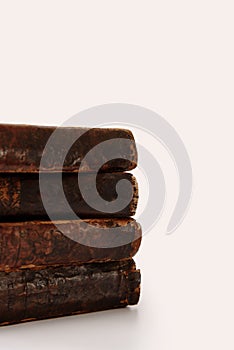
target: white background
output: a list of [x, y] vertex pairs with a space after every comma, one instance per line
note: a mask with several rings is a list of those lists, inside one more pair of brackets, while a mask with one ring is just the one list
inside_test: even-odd
[[168, 203], [160, 225], [145, 237], [136, 259], [143, 276], [141, 301], [138, 306], [123, 310], [111, 311], [0, 328], [0, 350], [63, 349], [134, 349], [161, 350], [234, 349], [233, 329], [234, 325], [234, 258], [233, 203], [234, 191], [233, 150], [234, 146], [233, 127], [234, 110], [233, 95], [234, 91], [233, 0], [168, 0], [148, 1], [110, 0], [87, 1], [58, 0], [22, 1], [2, 0], [0, 4], [0, 122], [42, 124], [59, 124], [69, 117], [84, 109], [95, 105], [113, 102], [125, 102], [144, 106], [154, 110], [168, 120], [182, 137], [192, 160], [194, 179], [194, 190], [192, 203], [184, 222], [172, 236], [166, 236], [161, 228], [168, 222], [175, 198], [173, 191], [179, 184], [172, 164], [166, 160], [164, 165], [168, 186]]

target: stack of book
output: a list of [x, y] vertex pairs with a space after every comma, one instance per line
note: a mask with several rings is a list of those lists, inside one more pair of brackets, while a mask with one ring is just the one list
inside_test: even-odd
[[[0, 125], [0, 325], [4, 325], [27, 321], [116, 308], [137, 304], [140, 292], [140, 271], [136, 269], [135, 263], [132, 258], [138, 250], [141, 242], [141, 226], [131, 217], [135, 214], [138, 198], [138, 188], [136, 180], [132, 174], [125, 172], [137, 167], [137, 151], [132, 133], [125, 129], [117, 129], [65, 127], [57, 128], [51, 127], [16, 125]], [[129, 201], [129, 191], [118, 192], [118, 185], [124, 181], [131, 190], [131, 196]], [[110, 210], [111, 205], [118, 200], [117, 210]], [[104, 201], [101, 211], [98, 207], [100, 197]], [[66, 154], [61, 167], [61, 154]], [[42, 162], [46, 148], [48, 153]], [[72, 146], [66, 149], [72, 139]], [[96, 174], [101, 161], [102, 166]], [[51, 142], [56, 131], [56, 138]], [[89, 157], [85, 156], [93, 151]]]

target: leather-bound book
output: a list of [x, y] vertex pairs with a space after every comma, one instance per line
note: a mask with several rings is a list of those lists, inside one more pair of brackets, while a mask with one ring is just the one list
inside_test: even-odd
[[106, 263], [62, 266], [32, 269], [19, 270], [11, 272], [0, 272], [0, 325], [5, 325], [48, 318], [91, 312], [124, 307], [138, 303], [140, 292], [140, 271], [136, 269], [134, 261], [130, 260]]
[[136, 167], [137, 163], [137, 153], [133, 135], [130, 130], [114, 128], [97, 128], [67, 127], [61, 127], [21, 125], [0, 124], [0, 172], [25, 172], [30, 173], [42, 171], [49, 172], [93, 172], [99, 169], [104, 172], [123, 171], [130, 170]]
[[139, 248], [142, 234], [140, 225], [135, 220], [130, 218], [120, 219], [103, 219], [90, 219], [70, 221], [59, 221], [55, 222], [47, 221], [36, 221], [20, 222], [0, 223], [0, 271], [10, 271], [16, 269], [32, 268], [39, 266], [50, 266], [60, 264], [62, 265], [114, 261], [131, 258], [135, 255]]
[[[42, 219], [44, 220], [49, 219], [48, 214], [55, 220], [73, 219], [73, 211], [79, 218], [92, 217], [128, 217], [135, 215], [138, 198], [138, 187], [135, 177], [128, 173], [99, 173], [96, 178], [96, 174], [88, 173], [79, 175], [82, 182], [81, 189], [78, 182], [78, 174], [65, 173], [63, 176], [58, 173], [43, 173], [42, 177], [43, 185], [40, 187], [40, 181], [39, 174], [0, 174], [0, 221], [17, 221]], [[128, 181], [129, 191], [123, 191], [118, 195], [117, 189], [122, 180]], [[100, 198], [106, 202], [102, 208], [97, 205]], [[116, 202], [116, 210], [108, 211], [113, 202]], [[60, 180], [61, 175], [63, 180]], [[43, 205], [47, 203], [46, 207]]]

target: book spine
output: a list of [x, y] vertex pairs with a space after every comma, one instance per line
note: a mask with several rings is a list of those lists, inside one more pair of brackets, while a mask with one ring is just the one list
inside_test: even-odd
[[[138, 187], [135, 177], [128, 173], [103, 173], [98, 175], [92, 174], [83, 174], [79, 176], [85, 177], [85, 187], [82, 192], [79, 187], [77, 174], [64, 174], [61, 187], [59, 180], [59, 174], [43, 174], [43, 178], [46, 184], [47, 191], [43, 191], [43, 197], [46, 202], [50, 203], [49, 210], [50, 214], [57, 220], [64, 219], [69, 219], [69, 212], [60, 191], [63, 192], [71, 210], [77, 215], [82, 218], [89, 217], [129, 217], [135, 215], [138, 199]], [[43, 204], [40, 189], [39, 174], [24, 174], [18, 175], [0, 174], [0, 221], [19, 221], [27, 219], [49, 219]], [[120, 204], [122, 209], [111, 213], [99, 211], [91, 206], [96, 203], [96, 197], [92, 186], [96, 187], [99, 196], [107, 202], [115, 201], [117, 198], [116, 186], [120, 180], [128, 180], [132, 187], [132, 198], [128, 204], [127, 194], [121, 194]], [[90, 205], [85, 201], [88, 195]], [[124, 203], [127, 203], [124, 208]]]
[[128, 261], [112, 263], [84, 265], [80, 266], [55, 267], [43, 269], [16, 271], [8, 273], [0, 272], [0, 326], [22, 322], [84, 313], [122, 307], [137, 304], [140, 296], [140, 271], [136, 269], [133, 259]]
[[[130, 170], [136, 167], [137, 163], [137, 151], [133, 136], [130, 130], [122, 129], [87, 128], [69, 127], [49, 127], [25, 125], [14, 125], [0, 124], [0, 172], [32, 173], [41, 171], [50, 172], [91, 172], [96, 171], [98, 160], [102, 160], [101, 172], [123, 171]], [[43, 153], [48, 141], [56, 129], [55, 143], [50, 144], [48, 157], [41, 163]], [[98, 146], [90, 158], [85, 158], [88, 152]], [[114, 149], [118, 156], [110, 159], [110, 151], [112, 155]], [[61, 167], [61, 154], [65, 153], [65, 159]], [[122, 139], [130, 141], [127, 145]], [[72, 139], [75, 143], [70, 144]], [[119, 139], [117, 143], [114, 139]], [[108, 145], [104, 142], [108, 140]], [[69, 152], [65, 152], [66, 148]]]
[[140, 246], [142, 233], [140, 225], [133, 219], [84, 219], [86, 220], [64, 221], [58, 221], [54, 223], [49, 221], [37, 221], [5, 223], [0, 223], [0, 271], [7, 271], [38, 266], [67, 265], [72, 263], [79, 264], [95, 262], [101, 262], [114, 261], [131, 258], [135, 255]]

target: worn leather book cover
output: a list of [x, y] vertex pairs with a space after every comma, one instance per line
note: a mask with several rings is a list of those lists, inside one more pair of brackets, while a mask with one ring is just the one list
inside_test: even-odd
[[85, 313], [129, 306], [138, 303], [140, 292], [140, 271], [136, 269], [134, 261], [130, 260], [114, 262], [94, 264], [62, 266], [32, 269], [20, 270], [12, 272], [0, 272], [0, 325], [5, 325], [48, 318]]
[[142, 234], [140, 225], [133, 219], [106, 219], [90, 219], [70, 221], [58, 221], [54, 223], [50, 221], [36, 221], [20, 222], [0, 223], [0, 271], [7, 271], [28, 268], [39, 266], [50, 266], [60, 264], [81, 264], [85, 263], [114, 261], [133, 257], [139, 249]]
[[[77, 174], [63, 174], [62, 185], [60, 187], [59, 178], [59, 174], [55, 173], [45, 174], [43, 176], [46, 185], [41, 194], [39, 174], [0, 174], [0, 221], [19, 221], [27, 219], [49, 219], [43, 203], [42, 196], [48, 204], [47, 208], [54, 219], [70, 220], [71, 210], [80, 218], [91, 217], [128, 217], [135, 215], [138, 198], [138, 187], [135, 177], [128, 173], [99, 173], [97, 176], [91, 173], [85, 174], [79, 174], [85, 186], [79, 187]], [[116, 188], [117, 184], [123, 180], [127, 181], [132, 185], [130, 197], [127, 192], [122, 191], [119, 197]], [[108, 212], [109, 204], [111, 204], [119, 198], [118, 207], [122, 209], [118, 209], [114, 212]], [[105, 207], [98, 210], [98, 204], [99, 196], [107, 202]], [[96, 193], [93, 189], [94, 185], [97, 190], [98, 198], [96, 198]], [[64, 192], [65, 198], [65, 202], [60, 192]], [[68, 206], [66, 205], [67, 200]]]
[[[137, 166], [137, 151], [132, 132], [126, 129], [110, 128], [91, 128], [91, 129], [79, 127], [61, 127], [21, 125], [0, 124], [0, 172], [25, 172], [30, 173], [42, 171], [49, 172], [79, 172], [90, 172], [97, 171], [97, 167], [101, 166], [100, 171], [107, 172], [131, 170]], [[86, 157], [91, 150], [93, 150], [91, 157]], [[42, 160], [42, 156], [46, 153], [48, 155]], [[47, 143], [50, 139], [49, 147]], [[47, 153], [45, 150], [47, 144]]]

